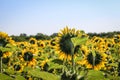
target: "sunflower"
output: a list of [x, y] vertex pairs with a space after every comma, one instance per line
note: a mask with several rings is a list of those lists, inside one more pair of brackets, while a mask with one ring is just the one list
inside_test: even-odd
[[[96, 49], [102, 51], [104, 51], [104, 53], [107, 49], [106, 43], [106, 39], [94, 36], [93, 38], [88, 41], [87, 40], [87, 45], [90, 47], [92, 48], [90, 49]], [[91, 46], [89, 46], [89, 45], [90, 45]]]
[[88, 50], [87, 46], [83, 45], [82, 45], [80, 49], [83, 55], [87, 54], [89, 50]]
[[48, 46], [50, 45], [50, 40], [44, 40], [45, 45]]
[[107, 48], [113, 48], [115, 44], [115, 43], [113, 38], [109, 39], [107, 37], [106, 41], [106, 44]]
[[0, 46], [1, 46], [5, 47], [8, 42], [9, 44], [8, 38], [9, 40], [9, 37], [7, 33], [1, 32], [0, 33]]
[[7, 51], [3, 53], [3, 58], [10, 57], [12, 54], [12, 52]]
[[33, 59], [27, 63], [27, 66], [34, 67], [35, 66], [37, 62], [36, 59]]
[[100, 70], [100, 69], [105, 67], [106, 59], [107, 55], [106, 54], [101, 52], [97, 50], [93, 51], [95, 52], [95, 56], [94, 57], [92, 51], [90, 51], [86, 54], [85, 55], [81, 63], [79, 64], [85, 65], [87, 68], [91, 68], [96, 70]]
[[13, 67], [14, 71], [21, 72], [22, 72], [24, 67], [20, 64], [17, 63], [13, 65]]
[[34, 38], [30, 38], [29, 41], [30, 44], [36, 45], [37, 44], [37, 40]]
[[37, 47], [44, 48], [45, 46], [45, 42], [41, 40], [39, 40], [37, 44], [39, 46]]
[[22, 53], [24, 61], [32, 61], [33, 60], [33, 56], [34, 52], [31, 50], [23, 50]]
[[47, 63], [51, 60], [48, 59], [46, 59], [42, 61], [40, 65], [41, 69], [45, 71], [47, 71], [47, 69], [49, 65]]
[[16, 44], [18, 48], [26, 49], [31, 45], [27, 42], [16, 42]]
[[53, 50], [56, 46], [57, 37], [56, 37], [50, 40], [50, 46]]
[[115, 35], [114, 38], [114, 42], [116, 43], [120, 43], [120, 33], [119, 35]]
[[[64, 59], [67, 60], [65, 59], [71, 60], [71, 58], [72, 52], [71, 54], [73, 47], [74, 49], [74, 46], [71, 40], [71, 38], [76, 37], [81, 37], [84, 33], [81, 31], [73, 29], [75, 28], [71, 29], [68, 29], [70, 28], [66, 27], [58, 33], [58, 38], [56, 46], [56, 48], [60, 56], [60, 59]], [[77, 53], [78, 48], [76, 48], [74, 52], [75, 53]]]
[[7, 64], [9, 64], [10, 60], [10, 57], [4, 57], [6, 58], [2, 58], [2, 63]]

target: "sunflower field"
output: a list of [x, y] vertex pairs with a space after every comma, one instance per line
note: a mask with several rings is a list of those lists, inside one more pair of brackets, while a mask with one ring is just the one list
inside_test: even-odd
[[120, 34], [117, 34], [110, 38], [104, 38], [95, 36], [91, 37], [90, 37], [82, 30], [77, 30], [73, 28], [66, 27], [63, 29], [61, 29], [57, 36], [49, 40], [36, 40], [38, 39], [32, 37], [27, 41], [21, 41], [17, 42], [10, 37], [7, 33], [3, 32], [0, 32], [0, 80], [120, 80]]

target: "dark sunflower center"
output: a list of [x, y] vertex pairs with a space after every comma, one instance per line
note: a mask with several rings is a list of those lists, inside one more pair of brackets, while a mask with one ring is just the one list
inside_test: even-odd
[[30, 52], [26, 52], [25, 54], [24, 52], [24, 57], [23, 57], [25, 61], [31, 61], [33, 58], [33, 54]]
[[10, 58], [8, 57], [6, 58], [2, 58], [2, 62], [5, 64], [7, 64], [9, 62]]
[[0, 46], [6, 47], [5, 46], [7, 43], [8, 42], [4, 39], [0, 39]]
[[55, 44], [55, 40], [52, 40], [51, 43], [52, 47], [53, 46], [57, 45]]
[[[97, 51], [96, 54], [95, 59], [93, 59], [93, 56], [91, 51], [87, 57], [87, 59], [90, 64], [94, 66], [95, 65], [97, 65], [101, 62], [102, 58], [102, 57]], [[95, 64], [93, 65], [93, 62]]]
[[20, 65], [16, 65], [15, 63], [14, 68], [15, 71], [19, 71], [21, 68], [21, 66]]
[[33, 40], [30, 41], [31, 44], [35, 44], [35, 41]]
[[70, 55], [72, 51], [71, 52], [73, 45], [71, 41], [70, 36], [64, 36], [66, 37], [63, 36], [60, 41], [60, 46], [61, 52], [62, 50], [65, 54], [69, 55], [68, 54]]
[[41, 42], [40, 47], [44, 47], [44, 44], [42, 43]]

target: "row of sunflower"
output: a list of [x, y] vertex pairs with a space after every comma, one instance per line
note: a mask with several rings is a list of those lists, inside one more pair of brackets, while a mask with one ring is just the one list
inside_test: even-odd
[[116, 35], [112, 38], [104, 38], [93, 36], [95, 37], [89, 38], [89, 37], [85, 32], [81, 30], [77, 30], [73, 28], [72, 29], [67, 27], [63, 28], [65, 29], [60, 30], [60, 31], [56, 37], [50, 40], [37, 40], [34, 38], [30, 38], [29, 41], [19, 42], [15, 42], [7, 33], [1, 32], [0, 33], [0, 80], [91, 80], [89, 79], [96, 80], [119, 80], [120, 78], [120, 50], [120, 34]]

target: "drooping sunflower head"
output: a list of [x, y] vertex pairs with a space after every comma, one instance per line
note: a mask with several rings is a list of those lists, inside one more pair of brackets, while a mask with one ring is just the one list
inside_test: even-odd
[[92, 51], [89, 51], [84, 57], [82, 65], [84, 65], [88, 68], [93, 68], [91, 69], [99, 70], [104, 67], [105, 67], [106, 59], [107, 55], [106, 54], [101, 52], [97, 50], [94, 51], [95, 55], [94, 56]]
[[[66, 27], [58, 33], [58, 40], [56, 41], [58, 41], [56, 46], [57, 48], [57, 50], [60, 55], [60, 58], [62, 55], [62, 59], [67, 59], [69, 57], [70, 60], [71, 58], [70, 57], [72, 53], [70, 52], [72, 52], [72, 48], [74, 48], [74, 46], [71, 40], [71, 38], [78, 37], [82, 37], [84, 34], [84, 32], [79, 30], [75, 30], [74, 28], [72, 29], [68, 29], [70, 28]], [[77, 52], [79, 46], [76, 46], [76, 48], [74, 52]]]

